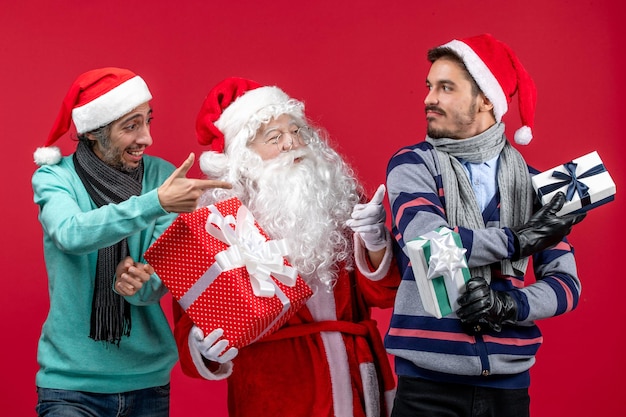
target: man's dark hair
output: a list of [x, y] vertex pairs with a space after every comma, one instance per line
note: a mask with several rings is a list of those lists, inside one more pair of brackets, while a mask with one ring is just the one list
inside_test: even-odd
[[88, 133], [92, 134], [96, 139], [99, 143], [107, 144], [110, 139], [111, 127], [111, 123], [106, 125], [85, 133], [77, 135], [79, 141], [83, 142], [93, 149], [94, 144], [95, 146], [95, 141], [89, 139], [87, 136]]
[[474, 97], [483, 92], [482, 91], [468, 70], [463, 60], [455, 51], [450, 48], [446, 47], [437, 47], [429, 50], [427, 54], [427, 57], [430, 62], [433, 63], [437, 60], [442, 58], [451, 60], [455, 62], [460, 66], [463, 71], [467, 80], [470, 82], [472, 90], [472, 94]]

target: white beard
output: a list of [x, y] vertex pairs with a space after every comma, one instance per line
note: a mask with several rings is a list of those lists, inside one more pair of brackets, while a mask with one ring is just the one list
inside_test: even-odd
[[[353, 208], [359, 201], [359, 189], [350, 169], [336, 153], [322, 141], [282, 154], [269, 161], [248, 162], [246, 168], [238, 171], [242, 175], [232, 191], [251, 211], [259, 224], [272, 239], [286, 239], [290, 252], [288, 260], [298, 271], [301, 277], [314, 288], [320, 281], [326, 289], [332, 289], [338, 276], [339, 267], [352, 268], [353, 260], [352, 232], [344, 224], [349, 219]], [[215, 198], [220, 194], [215, 192]]]

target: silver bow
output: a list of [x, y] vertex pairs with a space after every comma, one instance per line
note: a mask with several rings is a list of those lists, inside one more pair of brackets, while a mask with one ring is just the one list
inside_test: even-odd
[[444, 278], [453, 279], [456, 271], [468, 267], [464, 257], [466, 249], [457, 246], [451, 233], [448, 233], [436, 238], [430, 240], [431, 252], [427, 276], [428, 279], [433, 279], [439, 276], [443, 276]]

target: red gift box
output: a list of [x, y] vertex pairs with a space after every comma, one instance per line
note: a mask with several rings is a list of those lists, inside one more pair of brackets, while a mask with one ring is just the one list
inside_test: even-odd
[[224, 329], [223, 337], [229, 341], [229, 346], [240, 348], [276, 331], [311, 297], [312, 291], [285, 259], [287, 249], [284, 240], [271, 240], [258, 225], [249, 211], [236, 197], [180, 215], [144, 254], [144, 259], [151, 265], [175, 298], [196, 325], [202, 329], [206, 335], [216, 328]]

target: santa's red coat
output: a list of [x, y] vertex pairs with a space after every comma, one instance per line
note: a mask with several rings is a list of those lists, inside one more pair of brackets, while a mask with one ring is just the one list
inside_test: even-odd
[[357, 269], [350, 271], [343, 269], [332, 294], [321, 289], [277, 332], [240, 350], [232, 364], [207, 368], [205, 363], [190, 353], [188, 338], [193, 323], [180, 307], [174, 302], [175, 333], [183, 372], [192, 377], [212, 379], [228, 378], [228, 399], [229, 417], [268, 416], [339, 417], [380, 417], [389, 415], [395, 387], [395, 382], [376, 322], [371, 319], [371, 307], [391, 308], [400, 278], [389, 247], [379, 270], [369, 273], [364, 249], [355, 241]]

